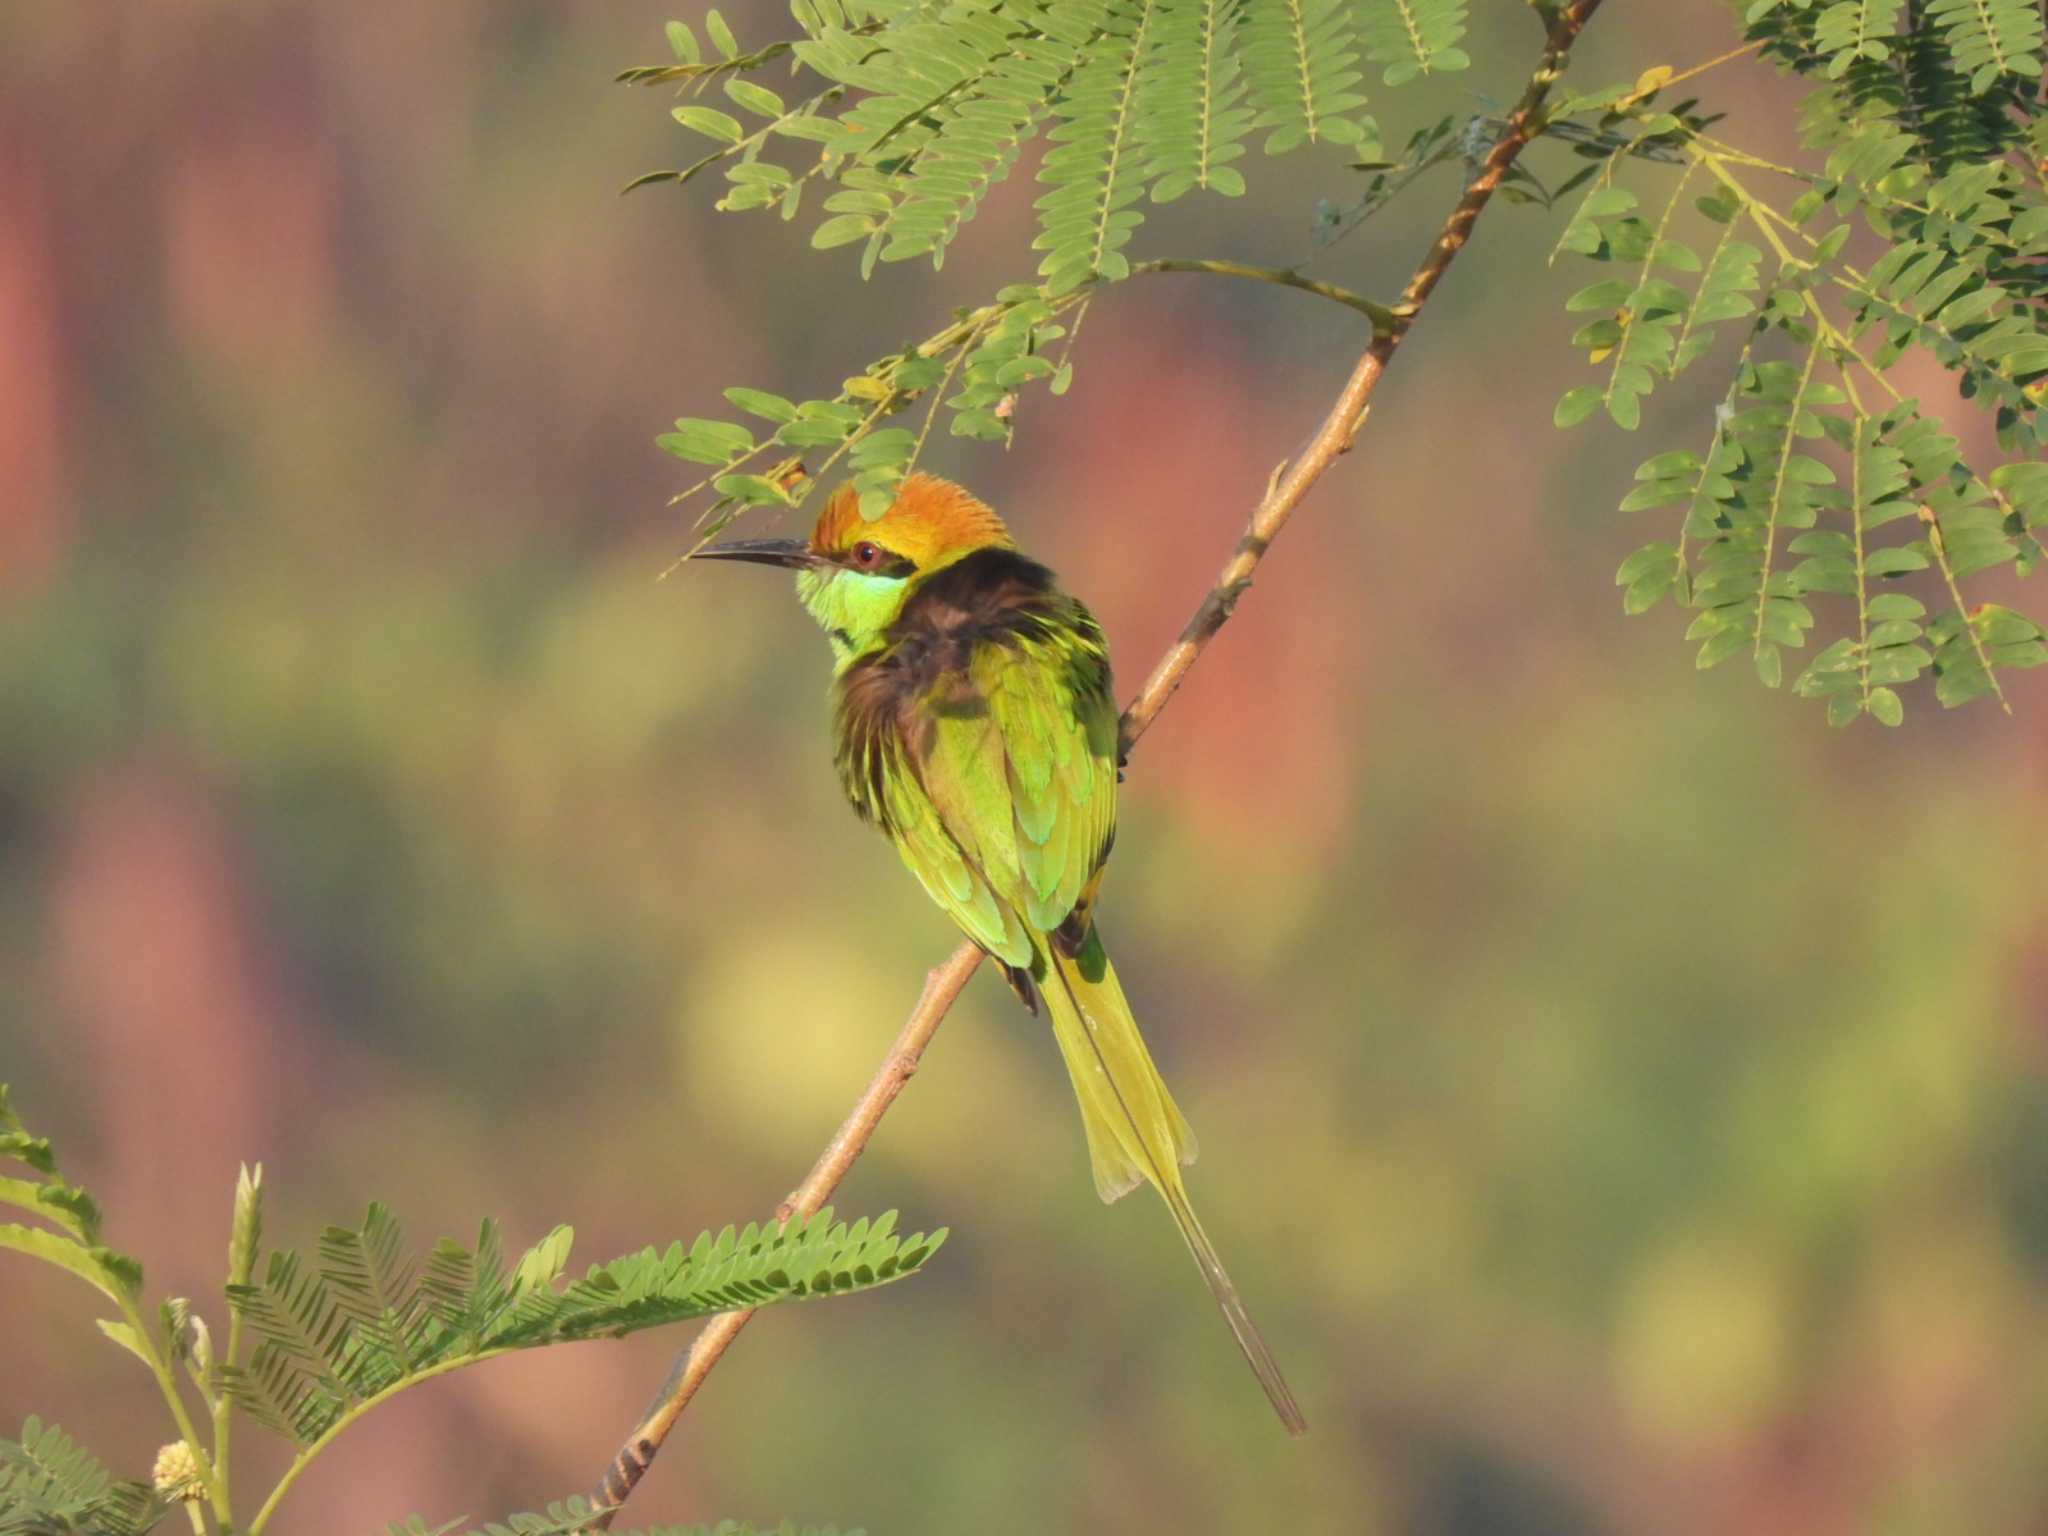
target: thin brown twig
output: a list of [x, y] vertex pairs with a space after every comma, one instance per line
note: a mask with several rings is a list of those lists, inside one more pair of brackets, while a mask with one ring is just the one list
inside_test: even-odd
[[1542, 128], [1541, 107], [1564, 70], [1572, 43], [1601, 0], [1577, 0], [1554, 14], [1543, 59], [1494, 145], [1382, 326], [1376, 325], [1374, 336], [1335, 404], [1298, 456], [1276, 477], [1251, 519], [1237, 549], [1187, 627], [1156, 667], [1125, 717], [1124, 738], [1126, 752], [1153, 720], [1242, 597], [1261, 558], [1313, 484], [1350, 447], [1363, 423], [1376, 385], [1419, 312], [1470, 235], [1473, 224], [1521, 151]]
[[1652, 84], [1620, 99], [1615, 105], [1617, 109], [1629, 107], [1653, 94], [1694, 78], [1722, 65], [1759, 51], [1766, 45], [1764, 39], [1758, 39], [1744, 44], [1682, 71], [1658, 77], [1651, 71]]
[[1296, 289], [1323, 297], [1363, 314], [1379, 329], [1394, 324], [1393, 312], [1385, 306], [1337, 285], [1304, 276], [1298, 270], [1260, 267], [1232, 261], [1177, 258], [1159, 258], [1133, 263], [1130, 270], [1131, 276], [1155, 273], [1196, 273], [1252, 280]]
[[[775, 1212], [778, 1223], [817, 1213], [853, 1166], [888, 1108], [917, 1070], [924, 1049], [983, 958], [980, 948], [964, 943], [942, 964], [929, 972], [920, 999], [860, 1099], [801, 1184], [786, 1197]], [[678, 1359], [644, 1415], [607, 1468], [590, 1498], [599, 1513], [583, 1529], [606, 1530], [658, 1452], [675, 1422], [712, 1369], [757, 1310], [750, 1308], [717, 1315], [701, 1330]]]
[[[1235, 607], [1268, 547], [1312, 486], [1353, 443], [1380, 377], [1418, 312], [1470, 235], [1471, 227], [1518, 155], [1540, 129], [1543, 104], [1565, 67], [1572, 45], [1601, 0], [1574, 0], [1549, 14], [1546, 50], [1516, 109], [1390, 313], [1388, 326], [1376, 326], [1373, 338], [1324, 421], [1294, 461], [1277, 471], [1235, 551], [1182, 634], [1154, 669], [1122, 718], [1122, 749], [1126, 754], [1150, 726]], [[918, 1068], [923, 1051], [983, 958], [978, 947], [966, 942], [929, 974], [917, 1004], [864, 1093], [810, 1172], [776, 1211], [778, 1221], [815, 1214], [858, 1159], [886, 1111]], [[713, 1367], [754, 1314], [750, 1309], [720, 1315], [707, 1324], [684, 1353], [590, 1496], [594, 1508], [584, 1530], [606, 1530]]]

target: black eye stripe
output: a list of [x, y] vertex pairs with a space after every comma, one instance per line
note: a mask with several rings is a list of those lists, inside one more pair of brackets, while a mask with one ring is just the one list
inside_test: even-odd
[[[869, 541], [860, 541], [842, 556], [842, 563], [855, 571], [900, 579], [914, 573], [917, 568], [914, 562]], [[873, 549], [876, 558], [873, 563], [863, 560], [860, 553]]]

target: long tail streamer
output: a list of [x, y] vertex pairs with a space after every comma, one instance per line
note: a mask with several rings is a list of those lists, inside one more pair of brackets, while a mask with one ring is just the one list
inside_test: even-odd
[[1280, 1368], [1191, 1206], [1179, 1168], [1195, 1159], [1195, 1139], [1150, 1056], [1098, 936], [1093, 932], [1078, 956], [1069, 958], [1047, 942], [1041, 950], [1054, 985], [1040, 985], [1082, 1110], [1098, 1192], [1112, 1202], [1143, 1181], [1157, 1188], [1252, 1370], [1289, 1434], [1304, 1434], [1308, 1425]]

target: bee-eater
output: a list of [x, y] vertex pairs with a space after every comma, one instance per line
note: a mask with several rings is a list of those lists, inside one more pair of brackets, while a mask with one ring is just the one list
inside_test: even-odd
[[886, 833], [931, 898], [998, 964], [1027, 1007], [1042, 995], [1080, 1104], [1098, 1194], [1110, 1203], [1146, 1180], [1159, 1191], [1254, 1372], [1290, 1433], [1307, 1427], [1291, 1392], [1193, 1210], [1179, 1169], [1196, 1158], [1196, 1140], [1149, 1055], [1100, 938], [1093, 911], [1113, 839], [1120, 734], [1105, 637], [1086, 607], [1058, 589], [1051, 571], [1020, 553], [997, 514], [961, 487], [928, 474], [911, 475], [886, 513], [864, 520], [851, 485], [829, 498], [809, 540], [737, 540], [705, 547], [698, 555], [793, 568], [800, 600], [827, 634], [836, 663], [833, 691], [839, 777], [857, 814]]

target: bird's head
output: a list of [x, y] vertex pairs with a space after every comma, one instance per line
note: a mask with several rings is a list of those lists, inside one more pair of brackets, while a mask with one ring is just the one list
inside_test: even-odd
[[931, 576], [980, 549], [1015, 547], [1001, 519], [984, 503], [957, 484], [921, 472], [905, 479], [892, 506], [877, 518], [863, 519], [854, 486], [842, 486], [827, 500], [809, 540], [777, 539], [727, 541], [699, 550], [698, 557], [737, 560], [794, 568], [800, 599], [827, 634], [841, 666], [879, 646], [910, 596]]

